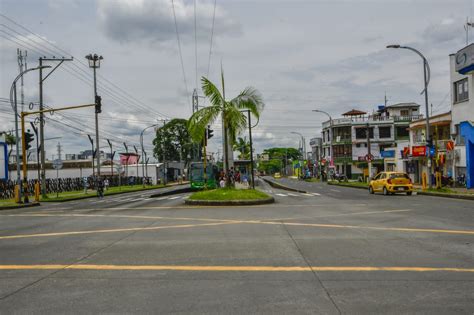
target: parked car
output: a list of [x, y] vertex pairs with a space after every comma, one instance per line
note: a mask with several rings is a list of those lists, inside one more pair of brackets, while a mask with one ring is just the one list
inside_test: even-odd
[[274, 178], [281, 178], [281, 174], [277, 172], [277, 173], [274, 174]]
[[408, 195], [412, 195], [413, 190], [413, 186], [411, 180], [407, 174], [402, 172], [380, 172], [373, 178], [371, 180], [369, 184], [369, 191], [372, 195], [376, 192], [383, 192], [384, 195], [399, 193], [405, 193]]

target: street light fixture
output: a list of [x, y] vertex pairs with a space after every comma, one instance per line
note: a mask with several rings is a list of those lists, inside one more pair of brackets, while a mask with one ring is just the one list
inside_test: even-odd
[[[19, 156], [20, 152], [19, 145], [19, 139], [20, 139], [19, 135], [18, 116], [19, 118], [17, 103], [17, 97], [16, 82], [21, 78], [28, 72], [36, 70], [41, 70], [47, 68], [52, 68], [49, 65], [45, 66], [41, 66], [24, 70], [13, 80], [10, 91], [10, 101], [15, 117], [15, 123], [16, 153], [17, 175], [17, 185], [19, 185], [19, 199], [21, 203], [22, 185], [20, 167], [20, 161]], [[26, 196], [25, 201], [28, 201]]]
[[[89, 66], [89, 67], [93, 69], [94, 85], [94, 99], [97, 104], [98, 97], [97, 92], [96, 69], [101, 67], [100, 66], [100, 61], [103, 60], [103, 57], [96, 54], [93, 55], [91, 54], [88, 55], [84, 57], [88, 60]], [[98, 149], [99, 147], [99, 137], [98, 116], [99, 112], [96, 108], [95, 115], [96, 143]], [[97, 150], [98, 151], [96, 155], [97, 172], [97, 176], [101, 177], [100, 176], [100, 152], [101, 151]]]
[[[142, 158], [145, 158], [145, 163], [146, 161], [146, 153], [144, 149], [143, 138], [144, 131], [150, 128], [158, 126], [158, 124], [154, 124], [149, 126], [148, 126], [143, 129], [140, 134], [140, 141], [142, 154]], [[145, 175], [143, 161], [142, 159], [142, 177], [146, 176]], [[143, 187], [145, 187], [145, 183], [144, 178], [142, 179]], [[137, 171], [137, 175], [138, 177], [138, 173]]]
[[[430, 136], [429, 116], [428, 93], [428, 87], [430, 80], [430, 68], [427, 60], [423, 54], [419, 51], [411, 47], [407, 46], [402, 46], [398, 44], [394, 44], [392, 45], [388, 45], [387, 48], [404, 49], [410, 50], [414, 52], [422, 58], [423, 62], [424, 84], [424, 89], [420, 94], [424, 93], [425, 99], [426, 123], [426, 143], [430, 148], [432, 144], [432, 140]], [[433, 164], [433, 158], [430, 153], [429, 161], [428, 159], [429, 165], [428, 164], [429, 173], [428, 180], [429, 188], [432, 188], [432, 180], [431, 176]]]
[[333, 165], [333, 150], [332, 146], [333, 136], [333, 132], [332, 128], [333, 122], [332, 118], [330, 114], [322, 110], [314, 109], [316, 110], [312, 110], [313, 112], [322, 113], [328, 116], [329, 117], [330, 125], [329, 129], [330, 133], [330, 144], [329, 149], [330, 165]]

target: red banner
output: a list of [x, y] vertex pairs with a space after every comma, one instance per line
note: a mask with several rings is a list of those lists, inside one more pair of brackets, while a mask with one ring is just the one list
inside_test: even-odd
[[120, 161], [122, 165], [124, 165], [137, 164], [139, 160], [140, 156], [138, 154], [132, 153], [120, 153]]
[[415, 157], [426, 156], [426, 146], [413, 146], [412, 149], [412, 156]]

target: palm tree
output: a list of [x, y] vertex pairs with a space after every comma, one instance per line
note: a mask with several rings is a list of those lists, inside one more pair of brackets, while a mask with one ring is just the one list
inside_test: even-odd
[[243, 139], [242, 137], [238, 137], [237, 141], [234, 143], [233, 148], [234, 151], [239, 151], [239, 159], [248, 159], [250, 155], [250, 142], [247, 141], [245, 136]]
[[264, 105], [263, 99], [258, 91], [251, 87], [247, 87], [234, 98], [229, 101], [225, 100], [225, 88], [223, 71], [221, 71], [222, 93], [219, 90], [211, 81], [204, 77], [201, 78], [203, 94], [210, 100], [210, 106], [205, 107], [195, 112], [191, 117], [189, 121], [188, 127], [191, 137], [195, 142], [200, 143], [203, 139], [206, 127], [215, 122], [219, 115], [221, 114], [224, 133], [223, 138], [224, 167], [227, 174], [229, 165], [229, 143], [235, 143], [236, 137], [246, 127], [247, 119], [245, 115], [241, 110], [249, 110], [255, 117], [259, 118], [260, 114], [263, 109]]

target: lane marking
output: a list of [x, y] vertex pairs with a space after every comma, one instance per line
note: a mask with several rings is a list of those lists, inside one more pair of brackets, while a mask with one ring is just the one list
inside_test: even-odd
[[287, 195], [279, 193], [277, 193], [274, 195], [285, 197], [287, 197]]
[[340, 190], [332, 189], [330, 189], [331, 191], [336, 192], [342, 192]]
[[180, 196], [173, 196], [175, 197], [170, 197], [167, 199], [172, 200], [177, 199], [182, 197]]
[[0, 270], [58, 270], [62, 269], [67, 270], [116, 270], [121, 271], [128, 270], [151, 271], [165, 270], [174, 271], [207, 271], [222, 272], [233, 271], [256, 272], [310, 272], [314, 271], [319, 272], [371, 272], [375, 271], [396, 272], [455, 272], [474, 273], [474, 268], [438, 267], [398, 267], [390, 266], [386, 267], [366, 266], [198, 266], [176, 265], [107, 265], [85, 264], [70, 265], [56, 264], [48, 265], [0, 265]]
[[291, 193], [288, 193], [289, 197], [290, 196], [298, 197], [299, 195]]
[[322, 194], [316, 193], [309, 193], [315, 196], [319, 196]]
[[0, 240], [7, 239], [32, 238], [39, 237], [64, 236], [89, 234], [106, 233], [128, 232], [133, 231], [145, 231], [165, 229], [169, 229], [188, 228], [206, 226], [214, 226], [228, 224], [235, 224], [239, 222], [217, 222], [215, 223], [194, 224], [180, 225], [167, 226], [151, 227], [129, 228], [116, 229], [100, 230], [72, 231], [73, 232], [62, 232], [50, 233], [34, 234], [14, 235], [4, 236], [0, 236]]

